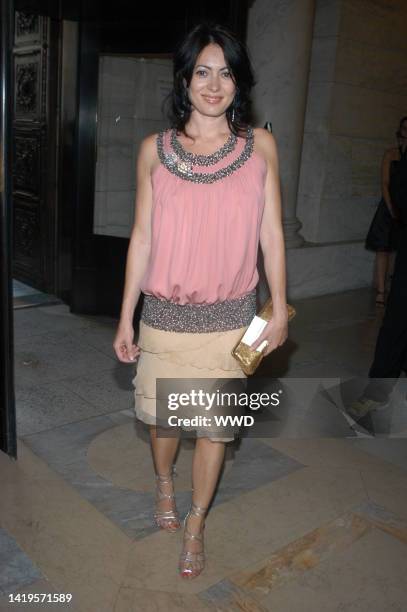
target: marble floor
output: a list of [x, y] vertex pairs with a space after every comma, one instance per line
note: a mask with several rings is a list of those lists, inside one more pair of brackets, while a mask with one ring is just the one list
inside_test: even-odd
[[[15, 367], [18, 435], [18, 461], [0, 452], [0, 610], [70, 610], [83, 612], [182, 611], [363, 612], [406, 611], [407, 595], [404, 582], [407, 565], [407, 481], [406, 404], [401, 404], [396, 434], [380, 428], [380, 416], [373, 428], [357, 424], [337, 407], [336, 418], [318, 431], [285, 435], [247, 437], [228, 445], [222, 475], [205, 525], [207, 565], [201, 577], [184, 582], [175, 571], [183, 534], [166, 534], [155, 527], [151, 518], [154, 498], [153, 471], [147, 432], [133, 415], [132, 365], [119, 364], [111, 349], [116, 322], [110, 318], [72, 315], [65, 304], [15, 310]], [[291, 324], [288, 342], [263, 362], [257, 377], [278, 377], [287, 387], [300, 380], [303, 403], [317, 391], [322, 410], [337, 405], [338, 382], [362, 380], [367, 374], [383, 312], [374, 306], [374, 294], [365, 289], [294, 302], [299, 314]], [[175, 485], [178, 507], [183, 517], [190, 503], [192, 440], [183, 439], [177, 460]], [[397, 387], [405, 393], [405, 377]]]

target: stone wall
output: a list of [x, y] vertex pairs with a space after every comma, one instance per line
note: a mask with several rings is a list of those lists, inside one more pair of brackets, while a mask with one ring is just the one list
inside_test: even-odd
[[302, 234], [308, 241], [322, 243], [364, 239], [373, 214], [381, 195], [380, 172], [382, 157], [385, 149], [396, 144], [395, 133], [400, 117], [407, 114], [407, 75], [405, 67], [407, 56], [407, 3], [403, 0], [376, 1], [372, 0], [321, 0], [317, 2], [313, 41], [297, 210], [297, 215], [303, 224]]

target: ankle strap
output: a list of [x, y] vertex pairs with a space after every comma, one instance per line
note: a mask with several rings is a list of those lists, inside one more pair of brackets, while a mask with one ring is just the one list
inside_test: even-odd
[[208, 508], [209, 507], [201, 507], [196, 504], [192, 502], [191, 505], [190, 513], [193, 514], [195, 514], [197, 516], [204, 516]]
[[177, 474], [175, 466], [173, 465], [170, 472], [167, 474], [162, 474], [156, 473], [156, 479], [165, 484], [171, 482], [171, 478], [174, 476], [177, 476]]

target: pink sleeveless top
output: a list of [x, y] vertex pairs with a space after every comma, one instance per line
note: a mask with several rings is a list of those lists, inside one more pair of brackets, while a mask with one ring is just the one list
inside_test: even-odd
[[[145, 293], [180, 304], [208, 304], [238, 298], [254, 290], [259, 280], [257, 265], [260, 225], [264, 207], [264, 189], [266, 173], [266, 162], [258, 153], [251, 151], [241, 166], [216, 181], [207, 183], [192, 182], [174, 173], [167, 164], [161, 163], [154, 169], [151, 177], [153, 193], [152, 218], [152, 241], [149, 262], [141, 284], [141, 290]], [[231, 164], [244, 150], [246, 139], [238, 137], [235, 149], [211, 166], [193, 166], [193, 172], [212, 173]], [[168, 159], [177, 160], [170, 143], [171, 130], [166, 130], [163, 134], [161, 153]]]

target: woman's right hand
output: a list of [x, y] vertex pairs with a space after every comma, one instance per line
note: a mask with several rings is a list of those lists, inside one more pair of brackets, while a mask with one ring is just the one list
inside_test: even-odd
[[134, 328], [130, 325], [124, 325], [120, 323], [118, 327], [113, 345], [117, 358], [124, 363], [134, 363], [139, 356], [141, 351], [140, 347], [133, 343], [134, 333]]

